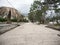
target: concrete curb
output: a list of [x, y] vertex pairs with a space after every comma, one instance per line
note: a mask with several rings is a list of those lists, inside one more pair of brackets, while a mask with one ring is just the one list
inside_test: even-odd
[[8, 29], [6, 29], [0, 32], [0, 36], [1, 35], [17, 27], [21, 25], [14, 24], [14, 27], [12, 27]]
[[57, 30], [58, 31], [60, 31], [60, 28], [57, 28], [53, 26], [46, 26], [46, 27]]

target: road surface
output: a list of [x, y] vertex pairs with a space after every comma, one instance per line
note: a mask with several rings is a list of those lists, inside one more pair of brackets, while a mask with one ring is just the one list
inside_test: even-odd
[[60, 32], [49, 28], [44, 27], [47, 25], [40, 24], [42, 25], [38, 25], [30, 23], [25, 23], [25, 24], [14, 29], [5, 33], [1, 35], [0, 36], [0, 45], [60, 45], [60, 37], [56, 34], [59, 34]]

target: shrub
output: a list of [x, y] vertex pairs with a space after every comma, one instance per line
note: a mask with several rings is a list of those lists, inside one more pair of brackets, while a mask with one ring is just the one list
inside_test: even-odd
[[28, 22], [28, 20], [24, 19], [23, 22]]
[[7, 19], [0, 17], [0, 22], [4, 22], [8, 20]]
[[28, 20], [24, 19], [23, 20], [19, 20], [19, 22], [28, 22]]
[[17, 22], [17, 19], [11, 19], [12, 22]]

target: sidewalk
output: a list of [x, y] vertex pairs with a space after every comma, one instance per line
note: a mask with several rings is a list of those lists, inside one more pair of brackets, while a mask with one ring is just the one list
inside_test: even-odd
[[60, 32], [49, 28], [46, 28], [45, 25], [37, 25], [30, 23], [25, 23], [25, 24], [14, 29], [5, 33], [1, 35], [0, 36], [0, 45], [60, 45], [60, 37], [56, 34], [59, 34]]

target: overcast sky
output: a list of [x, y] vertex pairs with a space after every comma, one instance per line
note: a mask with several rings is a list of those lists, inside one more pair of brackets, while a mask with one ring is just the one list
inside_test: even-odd
[[2, 6], [13, 7], [17, 9], [22, 13], [28, 13], [31, 5], [33, 2], [33, 0], [0, 0], [0, 8]]
[[[28, 13], [32, 3], [35, 1], [33, 0], [0, 0], [0, 7], [3, 6], [11, 7], [15, 8], [21, 12], [21, 13], [26, 14]], [[43, 2], [45, 0], [40, 0]], [[48, 13], [50, 14], [49, 10]], [[54, 13], [54, 12], [53, 11], [53, 13]]]

